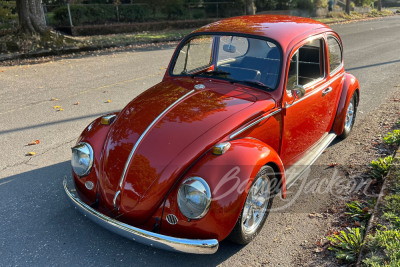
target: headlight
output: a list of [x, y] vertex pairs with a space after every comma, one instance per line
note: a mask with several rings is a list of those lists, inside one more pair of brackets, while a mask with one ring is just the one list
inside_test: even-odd
[[178, 204], [179, 208], [183, 215], [190, 219], [199, 219], [205, 216], [210, 208], [211, 200], [211, 192], [209, 187], [206, 181], [199, 177], [192, 177], [185, 180], [181, 185], [178, 192]]
[[93, 151], [91, 146], [87, 143], [82, 142], [72, 148], [72, 157], [71, 164], [74, 172], [79, 176], [83, 176], [87, 175], [90, 171], [93, 164]]

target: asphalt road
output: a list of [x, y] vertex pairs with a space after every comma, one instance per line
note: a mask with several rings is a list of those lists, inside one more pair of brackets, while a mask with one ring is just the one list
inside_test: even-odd
[[[296, 264], [296, 253], [302, 253], [303, 242], [314, 239], [317, 231], [323, 232], [324, 222], [310, 220], [308, 214], [326, 208], [329, 204], [329, 197], [303, 195], [287, 212], [272, 213], [260, 236], [245, 248], [223, 241], [217, 254], [204, 256], [177, 254], [149, 248], [119, 237], [93, 224], [72, 208], [63, 192], [62, 177], [70, 175], [70, 149], [85, 126], [96, 117], [109, 112], [119, 110], [139, 93], [160, 81], [174, 49], [168, 48], [118, 53], [59, 60], [42, 64], [10, 67], [0, 67], [0, 140], [1, 144], [0, 163], [0, 266], [16, 265], [20, 266], [95, 265], [184, 265], [188, 264], [195, 265], [260, 265], [265, 264], [287, 266]], [[359, 107], [358, 120], [368, 124], [368, 118], [398, 88], [393, 85], [400, 84], [400, 16], [332, 26], [343, 38], [346, 69], [359, 79], [362, 89], [362, 99]], [[323, 167], [349, 140], [344, 140], [341, 145], [333, 146], [315, 164]], [[320, 175], [330, 177], [332, 170], [321, 170]], [[33, 146], [26, 145], [33, 140], [40, 140], [40, 144]], [[60, 106], [64, 111], [56, 111], [53, 106]], [[25, 156], [30, 151], [36, 152], [35, 156]], [[351, 152], [344, 152], [343, 157], [350, 157]], [[55, 97], [59, 101], [49, 101]], [[290, 194], [295, 195], [293, 189]]]

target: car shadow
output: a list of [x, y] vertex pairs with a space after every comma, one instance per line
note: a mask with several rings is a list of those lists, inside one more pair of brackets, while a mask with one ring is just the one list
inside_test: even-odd
[[139, 244], [109, 232], [86, 218], [74, 208], [65, 195], [62, 183], [63, 177], [70, 175], [70, 164], [68, 160], [60, 163], [11, 176], [0, 179], [0, 264], [47, 266], [63, 264], [72, 266], [83, 265], [151, 265], [175, 266], [190, 262], [191, 265], [215, 265], [224, 261], [245, 247], [225, 241], [221, 242], [219, 250], [214, 255], [196, 255], [176, 253], [156, 249]]

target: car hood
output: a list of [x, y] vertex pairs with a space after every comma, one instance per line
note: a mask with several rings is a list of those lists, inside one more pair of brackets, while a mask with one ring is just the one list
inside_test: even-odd
[[[135, 219], [135, 224], [140, 224], [146, 221], [157, 209], [170, 189], [185, 169], [189, 167], [191, 162], [199, 157], [223, 137], [246, 121], [257, 115], [264, 110], [274, 108], [275, 102], [266, 96], [265, 92], [260, 93], [255, 90], [244, 89], [240, 86], [224, 82], [186, 78], [162, 82], [146, 91], [129, 103], [120, 113], [111, 127], [104, 145], [99, 175], [99, 191], [106, 205], [112, 209], [114, 201], [120, 213]], [[118, 197], [114, 200], [115, 194], [120, 191]], [[194, 87], [203, 88], [198, 90]]]

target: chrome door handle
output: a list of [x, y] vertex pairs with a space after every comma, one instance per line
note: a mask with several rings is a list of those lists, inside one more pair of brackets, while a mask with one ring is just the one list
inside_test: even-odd
[[322, 93], [322, 96], [324, 96], [331, 92], [332, 91], [332, 87], [327, 87], [329, 88], [324, 89]]

